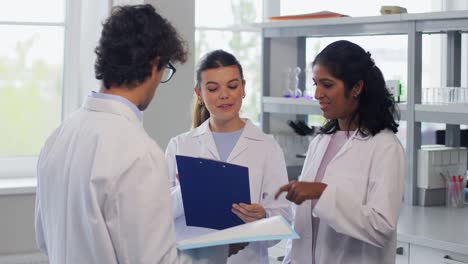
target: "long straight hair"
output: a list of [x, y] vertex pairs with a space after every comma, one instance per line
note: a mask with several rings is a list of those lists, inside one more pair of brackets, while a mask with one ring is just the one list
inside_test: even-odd
[[[237, 66], [239, 70], [241, 79], [244, 80], [243, 72], [242, 67], [238, 61], [235, 56], [223, 50], [214, 50], [214, 51], [207, 53], [201, 60], [197, 68], [196, 73], [196, 87], [201, 93], [201, 79], [202, 72], [207, 70], [212, 69], [229, 66]], [[209, 118], [210, 114], [203, 102], [199, 100], [195, 93], [193, 101], [192, 116], [192, 127], [195, 128], [199, 126]]]

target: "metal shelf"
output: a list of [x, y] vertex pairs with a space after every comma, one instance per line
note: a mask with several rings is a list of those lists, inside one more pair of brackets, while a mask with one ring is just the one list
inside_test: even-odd
[[[468, 124], [468, 105], [466, 104], [429, 105], [421, 104], [417, 104], [415, 107], [415, 122], [421, 122], [444, 123], [451, 124]], [[263, 99], [263, 112], [268, 113], [303, 115], [322, 115], [322, 111], [317, 101], [309, 99], [297, 98], [269, 97], [265, 96]], [[406, 120], [406, 103], [399, 103], [398, 106], [401, 116], [401, 120]]]
[[369, 17], [361, 17], [357, 18], [347, 17], [298, 21], [282, 21], [259, 24], [258, 25], [263, 28], [264, 36], [268, 38], [287, 37], [314, 37], [347, 36], [379, 35], [400, 34], [408, 34], [409, 24], [400, 20], [400, 15], [387, 15], [389, 16]]
[[[268, 113], [291, 114], [301, 114], [322, 115], [322, 112], [320, 108], [319, 104], [316, 100], [300, 98], [294, 98], [272, 97], [264, 97], [262, 102], [263, 106], [263, 112]], [[398, 104], [401, 116], [401, 120], [406, 120], [406, 104]]]
[[460, 31], [468, 31], [468, 11], [451, 11], [447, 12], [420, 13], [412, 14], [402, 14], [362, 17], [348, 17], [283, 21], [277, 21], [254, 24], [263, 29], [264, 37], [268, 38], [289, 37], [314, 37], [349, 36], [407, 34], [410, 33], [410, 25], [415, 24], [416, 32], [429, 33], [434, 33], [451, 31], [455, 30]]
[[397, 105], [398, 109], [400, 112], [400, 120], [407, 120], [407, 104], [405, 103], [398, 103]]
[[[447, 34], [447, 72], [447, 86], [460, 86], [460, 74], [455, 74], [461, 70], [461, 63], [459, 59], [461, 55], [461, 32], [468, 32], [468, 10], [460, 11], [436, 12], [429, 13], [388, 15], [367, 17], [343, 17], [339, 18], [277, 21], [255, 24], [262, 31], [263, 43], [263, 76], [262, 127], [267, 132], [270, 128], [270, 114], [294, 114], [298, 115], [311, 114], [322, 115], [318, 102], [313, 100], [267, 97], [273, 94], [270, 83], [279, 81], [271, 73], [278, 69], [277, 61], [272, 62], [272, 57], [278, 60], [283, 59], [277, 50], [285, 49], [285, 53], [292, 59], [290, 61], [301, 67], [305, 67], [306, 37], [361, 36], [402, 34], [407, 35], [408, 51], [407, 57], [408, 74], [407, 97], [408, 101], [404, 104], [398, 104], [402, 120], [407, 120], [407, 133], [406, 148], [408, 161], [407, 172], [408, 176], [405, 183], [405, 202], [409, 204], [416, 204], [418, 200], [418, 194], [416, 178], [418, 163], [417, 154], [421, 144], [421, 122], [430, 122], [452, 124], [447, 131], [448, 138], [457, 136], [457, 125], [468, 124], [468, 105], [428, 105], [420, 104], [421, 96], [422, 62], [422, 35], [442, 33]], [[294, 55], [291, 50], [295, 51]]]
[[263, 112], [271, 113], [290, 114], [309, 114], [322, 115], [322, 111], [320, 109], [319, 104], [316, 100], [300, 98], [293, 98], [271, 97], [263, 97]]
[[453, 104], [437, 105], [415, 104], [415, 118], [416, 122], [432, 122], [436, 123], [459, 124], [468, 124], [468, 104]]

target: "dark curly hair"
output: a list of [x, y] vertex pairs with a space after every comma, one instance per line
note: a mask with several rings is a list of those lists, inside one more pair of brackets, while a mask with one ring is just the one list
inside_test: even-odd
[[95, 75], [98, 80], [102, 80], [104, 86], [107, 90], [113, 85], [119, 86], [124, 85], [132, 88], [144, 81], [150, 76], [152, 66], [156, 57], [161, 57], [156, 69], [160, 70], [171, 61], [186, 62], [187, 53], [185, 43], [180, 37], [172, 25], [165, 19], [159, 15], [151, 5], [147, 5], [122, 6], [114, 8], [111, 15], [103, 24], [103, 28], [99, 44], [95, 50], [97, 57], [95, 64]]
[[[385, 129], [389, 129], [395, 133], [398, 131], [398, 123], [394, 120], [400, 116], [392, 95], [387, 90], [383, 74], [375, 64], [370, 54], [357, 44], [344, 40], [340, 40], [332, 43], [323, 49], [316, 57], [311, 65], [320, 65], [326, 67], [332, 76], [344, 82], [345, 90], [345, 95], [349, 96], [350, 92], [356, 83], [361, 80], [363, 81], [363, 89], [359, 96], [359, 102], [358, 107], [349, 120], [350, 124], [356, 120], [358, 124], [358, 131], [363, 135], [374, 135]], [[339, 129], [338, 120], [334, 119], [327, 121], [321, 129], [321, 133], [331, 134]]]

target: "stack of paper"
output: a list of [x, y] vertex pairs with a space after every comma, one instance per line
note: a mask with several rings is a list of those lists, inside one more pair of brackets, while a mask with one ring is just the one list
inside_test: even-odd
[[245, 224], [226, 229], [220, 231], [214, 230], [211, 233], [182, 240], [177, 242], [177, 248], [183, 250], [229, 244], [259, 241], [291, 239], [297, 239], [299, 237], [288, 222], [281, 216], [272, 217]]

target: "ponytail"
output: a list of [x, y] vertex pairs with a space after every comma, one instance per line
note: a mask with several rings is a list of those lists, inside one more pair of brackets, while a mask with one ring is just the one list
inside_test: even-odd
[[198, 101], [198, 96], [194, 93], [193, 101], [192, 114], [192, 128], [196, 128], [198, 127], [210, 117], [210, 114], [203, 102]]
[[398, 131], [398, 124], [395, 119], [400, 119], [400, 114], [393, 97], [386, 87], [385, 80], [381, 71], [375, 64], [368, 71], [363, 80], [365, 84], [363, 91], [360, 96], [360, 106], [358, 109], [359, 123], [360, 127], [364, 127], [370, 134], [374, 135], [384, 129], [388, 129], [395, 133]]

